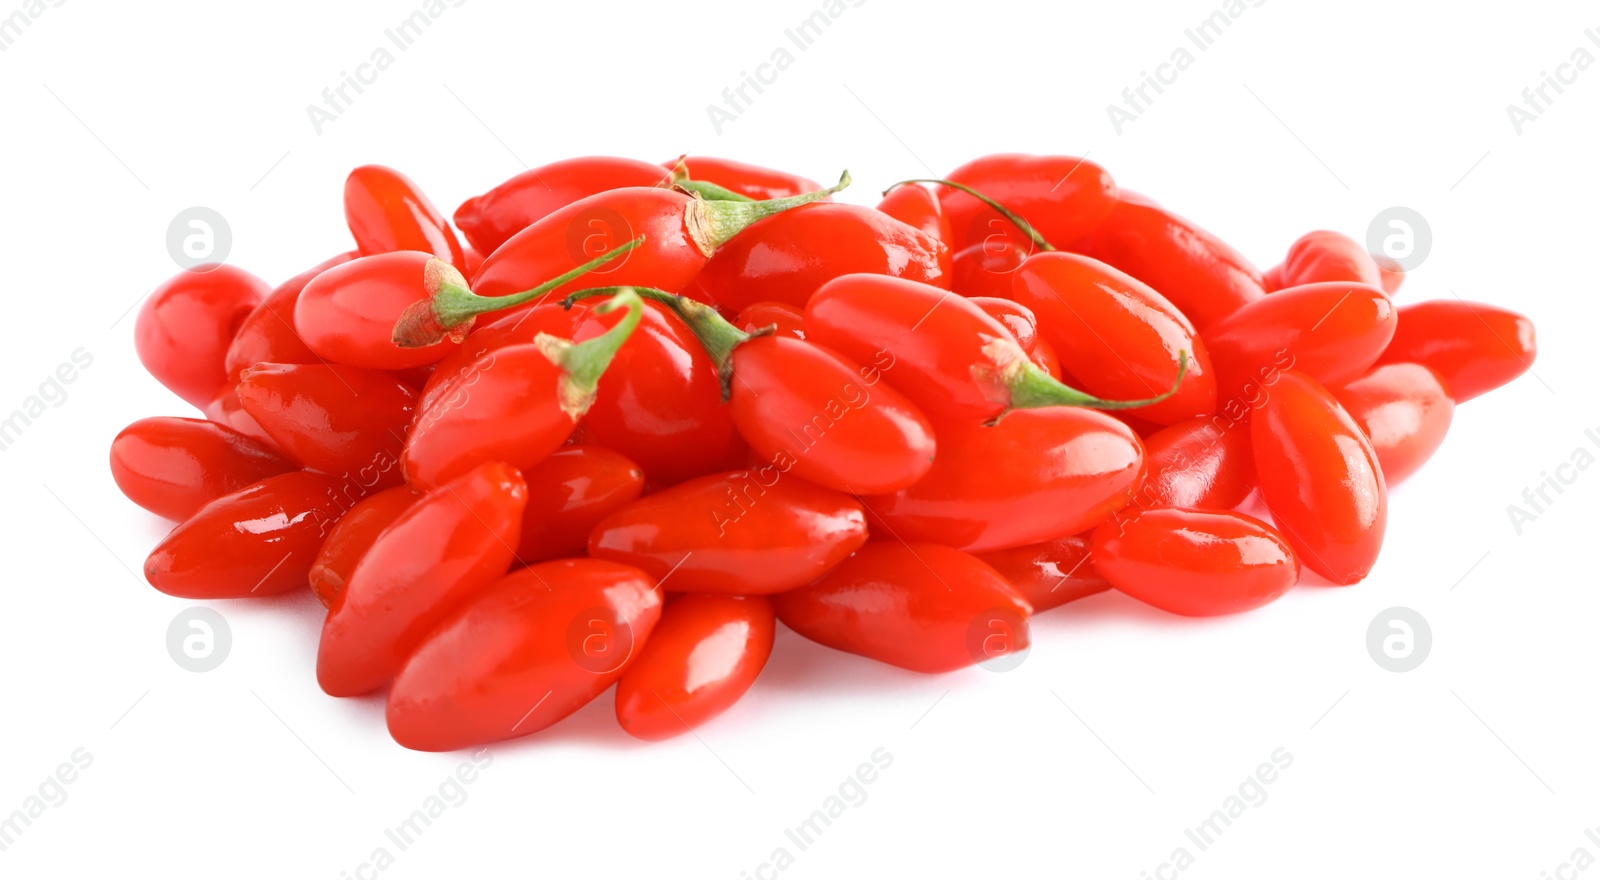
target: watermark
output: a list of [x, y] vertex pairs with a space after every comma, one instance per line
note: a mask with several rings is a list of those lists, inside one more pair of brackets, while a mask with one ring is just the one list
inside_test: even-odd
[[[1549, 470], [1541, 471], [1539, 482], [1525, 487], [1522, 493], [1522, 504], [1514, 503], [1507, 505], [1506, 513], [1516, 536], [1521, 536], [1527, 526], [1535, 522], [1548, 511], [1559, 499], [1596, 461], [1596, 455], [1586, 446], [1579, 446], [1570, 453], [1568, 460], [1556, 466], [1553, 475]], [[1585, 431], [1585, 437], [1594, 448], [1600, 449], [1600, 430], [1591, 428]]]
[[[1554, 72], [1541, 69], [1538, 82], [1523, 89], [1521, 93], [1522, 103], [1509, 103], [1506, 107], [1506, 115], [1516, 135], [1522, 135], [1527, 125], [1538, 120], [1570, 86], [1575, 85], [1580, 76], [1595, 64], [1595, 56], [1588, 47], [1580, 43], [1569, 54], [1567, 60], [1555, 66]], [[1593, 46], [1600, 47], [1600, 28], [1589, 28], [1584, 31], [1584, 35]]]
[[[1569, 853], [1566, 860], [1548, 871], [1541, 870], [1540, 877], [1544, 880], [1577, 880], [1579, 873], [1600, 863], [1588, 845], [1579, 845]], [[1600, 851], [1600, 826], [1593, 828], [1586, 828], [1582, 830], [1588, 842], [1596, 851]]]
[[[1167, 860], [1149, 871], [1141, 871], [1140, 877], [1146, 880], [1171, 880], [1194, 865], [1197, 853], [1201, 853], [1213, 846], [1232, 825], [1244, 816], [1249, 809], [1261, 807], [1268, 799], [1268, 787], [1279, 778], [1280, 773], [1293, 765], [1295, 758], [1285, 747], [1279, 747], [1270, 754], [1270, 762], [1263, 762], [1237, 786], [1236, 793], [1228, 795], [1218, 808], [1196, 825], [1182, 831], [1188, 843], [1174, 848]], [[1187, 844], [1195, 846], [1193, 852]]]
[[1257, 366], [1251, 376], [1237, 389], [1238, 393], [1219, 405], [1217, 413], [1212, 419], [1213, 426], [1220, 430], [1228, 430], [1236, 427], [1254, 411], [1264, 406], [1270, 398], [1270, 390], [1281, 378], [1284, 372], [1295, 368], [1297, 359], [1289, 349], [1280, 349], [1273, 353], [1271, 361]]
[[997, 607], [986, 610], [975, 616], [969, 624], [966, 641], [967, 650], [976, 665], [990, 672], [1006, 672], [1016, 669], [1026, 658], [1030, 649], [1027, 616], [1014, 607]]
[[346, 472], [340, 476], [342, 482], [325, 490], [324, 496], [326, 504], [311, 508], [304, 515], [311, 517], [317, 524], [319, 537], [326, 537], [329, 533], [354, 506], [372, 495], [385, 475], [400, 465], [400, 460], [388, 450], [379, 450], [370, 463], [353, 472]]
[[597, 606], [582, 611], [571, 620], [567, 629], [566, 640], [569, 654], [579, 667], [595, 675], [607, 675], [617, 672], [627, 664], [635, 649], [637, 643], [630, 620], [617, 609]]
[[[574, 262], [581, 264], [590, 262], [636, 239], [630, 223], [619, 212], [604, 206], [592, 206], [581, 211], [568, 222], [566, 241], [569, 255]], [[587, 271], [585, 275], [604, 276], [621, 269], [634, 256], [632, 249], [619, 257]]]
[[166, 644], [170, 656], [179, 667], [191, 672], [209, 672], [220, 666], [231, 652], [231, 628], [221, 614], [209, 607], [195, 606], [179, 612], [170, 622], [166, 635]]
[[16, 409], [0, 418], [0, 452], [4, 452], [14, 445], [23, 433], [50, 410], [64, 405], [68, 398], [67, 386], [79, 379], [80, 371], [85, 370], [93, 364], [93, 355], [85, 348], [81, 347], [72, 351], [68, 360], [61, 363], [42, 382], [35, 393], [26, 397]]
[[496, 352], [491, 349], [459, 370], [444, 382], [426, 401], [426, 408], [419, 413], [415, 421], [407, 430], [408, 437], [435, 424], [447, 414], [464, 407], [471, 399], [471, 389], [496, 364]]
[[706, 106], [706, 113], [715, 133], [720, 135], [727, 124], [737, 121], [769, 87], [776, 83], [780, 75], [796, 62], [798, 56], [788, 48], [792, 45], [796, 52], [804, 53], [850, 8], [860, 8], [867, 0], [828, 0], [800, 22], [783, 31], [788, 44], [780, 43], [769, 52], [767, 60], [756, 65], [755, 71], [741, 70], [739, 83], [721, 90], [722, 104], [711, 103]]
[[7, 51], [17, 39], [41, 17], [48, 9], [61, 7], [67, 0], [28, 0], [8, 16], [0, 19], [0, 52]]
[[1390, 258], [1403, 271], [1410, 272], [1419, 267], [1431, 251], [1431, 227], [1421, 213], [1409, 207], [1395, 206], [1379, 212], [1370, 223], [1367, 231], [1366, 242], [1369, 253]]
[[888, 749], [880, 746], [872, 751], [869, 762], [862, 762], [821, 802], [820, 806], [792, 828], [785, 828], [783, 834], [787, 843], [774, 848], [766, 860], [750, 871], [740, 871], [742, 880], [772, 880], [795, 863], [795, 853], [803, 852], [815, 844], [826, 831], [852, 807], [861, 807], [868, 799], [867, 787], [877, 781], [882, 771], [893, 765], [894, 757]]
[[1430, 653], [1432, 643], [1431, 628], [1421, 614], [1410, 608], [1396, 606], [1383, 611], [1374, 617], [1366, 631], [1366, 643], [1369, 654], [1378, 666], [1391, 672], [1409, 672], [1419, 667]]
[[169, 225], [166, 234], [166, 242], [169, 255], [178, 266], [184, 270], [202, 272], [211, 270], [225, 261], [231, 250], [231, 227], [220, 213], [210, 207], [196, 206], [186, 209], [175, 216]]
[[349, 870], [342, 870], [340, 876], [346, 880], [372, 880], [395, 864], [397, 853], [402, 853], [415, 844], [419, 838], [451, 809], [461, 807], [468, 799], [468, 787], [478, 780], [480, 772], [492, 765], [494, 758], [489, 749], [479, 749], [471, 755], [472, 761], [464, 761], [457, 766], [454, 772], [444, 778], [419, 806], [397, 824], [383, 830], [383, 842], [372, 849], [366, 860]]
[[384, 40], [370, 51], [366, 60], [356, 65], [354, 71], [340, 70], [338, 83], [322, 90], [322, 103], [307, 104], [306, 114], [316, 134], [321, 135], [326, 125], [338, 120], [353, 104], [355, 99], [376, 83], [382, 73], [394, 64], [398, 54], [408, 51], [425, 32], [450, 8], [459, 8], [467, 0], [429, 0], [396, 24], [383, 31]]
[[0, 852], [4, 852], [14, 845], [24, 832], [43, 817], [49, 809], [62, 807], [68, 801], [68, 787], [76, 781], [82, 771], [92, 766], [95, 757], [84, 747], [79, 747], [70, 754], [68, 762], [62, 762], [38, 786], [35, 792], [28, 795], [22, 802], [20, 807], [0, 819]]
[[1267, 0], [1228, 0], [1198, 23], [1182, 32], [1186, 40], [1170, 50], [1167, 60], [1155, 66], [1154, 72], [1141, 69], [1138, 82], [1122, 89], [1122, 104], [1111, 103], [1106, 106], [1106, 114], [1116, 134], [1122, 135], [1125, 126], [1139, 119], [1168, 88], [1176, 84], [1182, 73], [1192, 67], [1199, 57], [1194, 52], [1206, 53], [1250, 8], [1259, 8]]

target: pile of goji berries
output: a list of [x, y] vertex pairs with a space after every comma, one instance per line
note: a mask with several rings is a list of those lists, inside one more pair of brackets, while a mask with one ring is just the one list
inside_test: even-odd
[[[689, 157], [661, 166], [613, 157], [569, 159], [523, 173], [460, 206], [451, 225], [405, 176], [375, 165], [353, 171], [343, 198], [355, 247], [275, 287], [226, 264], [183, 272], [153, 292], [137, 318], [137, 350], [149, 373], [207, 417], [141, 419], [112, 442], [112, 475], [132, 501], [179, 524], [145, 562], [149, 583], [174, 596], [219, 600], [311, 589], [328, 608], [316, 663], [320, 687], [337, 697], [388, 689], [387, 726], [403, 746], [438, 751], [528, 734], [557, 722], [616, 684], [615, 713], [628, 733], [651, 740], [677, 735], [724, 712], [752, 685], [769, 657], [777, 620], [815, 642], [913, 670], [939, 673], [1027, 649], [1029, 616], [1111, 587], [1168, 612], [1199, 616], [1248, 611], [1283, 595], [1307, 569], [1334, 585], [1362, 580], [1384, 540], [1388, 490], [1437, 450], [1457, 405], [1517, 377], [1536, 355], [1532, 324], [1500, 308], [1451, 300], [1393, 305], [1403, 273], [1337, 232], [1308, 233], [1265, 274], [1222, 241], [1074, 157], [988, 155], [935, 180], [898, 183], [875, 209], [839, 202], [810, 180], [733, 161]], [[1237, 512], [1258, 491], [1271, 523]]]

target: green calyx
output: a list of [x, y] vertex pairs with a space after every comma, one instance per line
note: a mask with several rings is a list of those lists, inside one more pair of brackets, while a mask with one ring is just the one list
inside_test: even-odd
[[429, 298], [414, 303], [403, 312], [392, 332], [392, 341], [401, 348], [427, 347], [447, 338], [459, 339], [464, 336], [476, 316], [520, 305], [539, 298], [600, 266], [617, 259], [643, 244], [646, 238], [641, 236], [539, 285], [526, 291], [494, 297], [481, 296], [471, 291], [461, 273], [444, 261], [432, 258], [425, 266], [424, 286]]
[[616, 295], [619, 291], [630, 290], [640, 297], [657, 302], [669, 309], [691, 330], [717, 369], [721, 388], [722, 399], [726, 401], [730, 397], [733, 372], [732, 357], [735, 349], [751, 339], [772, 334], [774, 327], [760, 328], [752, 332], [745, 332], [726, 320], [713, 307], [679, 295], [652, 288], [625, 288], [607, 287], [581, 290], [570, 295], [562, 301], [563, 306], [569, 307], [576, 301], [598, 296]]
[[675, 186], [689, 193], [698, 195], [709, 201], [755, 202], [752, 198], [725, 188], [713, 182], [697, 180], [684, 179], [674, 182]]
[[761, 220], [787, 210], [824, 199], [846, 188], [852, 181], [846, 170], [834, 186], [794, 196], [756, 201], [748, 200], [713, 199], [704, 197], [695, 198], [690, 204], [685, 216], [685, 222], [692, 239], [703, 254], [709, 257], [723, 244], [744, 229]]
[[1073, 406], [1103, 410], [1123, 410], [1149, 406], [1168, 399], [1178, 391], [1187, 372], [1189, 361], [1188, 351], [1180, 351], [1178, 374], [1169, 389], [1159, 395], [1141, 400], [1111, 401], [1093, 396], [1060, 382], [1030, 360], [1010, 343], [1009, 348], [1016, 350], [1013, 354], [1002, 354], [996, 357], [999, 367], [993, 379], [1001, 388], [1008, 402], [1007, 409], [987, 424], [997, 424], [1011, 410], [1058, 406]]
[[669, 175], [668, 182], [684, 192], [697, 195], [707, 200], [718, 201], [755, 201], [749, 197], [725, 188], [709, 181], [691, 179], [689, 169], [685, 161], [686, 154], [679, 157]]
[[561, 407], [575, 422], [586, 413], [594, 401], [598, 383], [620, 348], [629, 338], [642, 319], [642, 300], [632, 287], [617, 287], [608, 301], [592, 309], [597, 314], [605, 314], [620, 309], [627, 309], [626, 313], [617, 324], [597, 337], [578, 343], [546, 333], [537, 334], [534, 342], [545, 356], [563, 371], [558, 384], [558, 399]]

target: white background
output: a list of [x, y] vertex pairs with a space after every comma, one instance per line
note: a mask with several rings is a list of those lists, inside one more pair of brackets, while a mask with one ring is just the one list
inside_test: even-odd
[[[1179, 845], [1195, 856], [1183, 878], [1598, 876], [1564, 867], [1600, 820], [1600, 759], [1594, 746], [1597, 580], [1593, 557], [1600, 473], [1586, 471], [1518, 535], [1506, 509], [1600, 430], [1595, 384], [1598, 68], [1587, 71], [1518, 135], [1504, 109], [1587, 41], [1600, 16], [1579, 2], [1464, 8], [1422, 2], [1264, 3], [1245, 12], [1138, 120], [1115, 132], [1104, 109], [1169, 55], [1219, 3], [865, 3], [847, 8], [805, 52], [783, 35], [821, 5], [813, 0], [754, 3], [466, 3], [446, 11], [339, 119], [315, 133], [305, 111], [421, 3], [68, 3], [42, 13], [0, 56], [0, 212], [6, 332], [0, 410], [9, 413], [80, 346], [95, 359], [55, 406], [0, 455], [6, 573], [0, 624], [0, 815], [15, 809], [80, 746], [94, 762], [0, 857], [3, 877], [115, 876], [145, 865], [169, 875], [270, 877], [611, 876], [755, 877], [780, 845], [794, 857], [786, 877], [981, 876], [1153, 877]], [[232, 261], [275, 283], [350, 245], [339, 205], [348, 169], [372, 161], [406, 170], [445, 211], [527, 166], [593, 152], [660, 160], [686, 152], [739, 157], [829, 180], [847, 166], [858, 183], [842, 198], [872, 204], [883, 185], [1000, 150], [1087, 154], [1127, 185], [1208, 226], [1266, 268], [1304, 231], [1326, 227], [1361, 237], [1377, 211], [1404, 204], [1428, 218], [1435, 245], [1398, 300], [1459, 296], [1511, 306], [1536, 320], [1542, 348], [1533, 375], [1462, 407], [1438, 457], [1393, 494], [1387, 545], [1373, 576], [1351, 589], [1301, 587], [1266, 610], [1209, 623], [1168, 617], [1109, 594], [1040, 617], [1030, 656], [1016, 671], [917, 676], [781, 635], [771, 665], [741, 705], [694, 736], [646, 746], [618, 730], [609, 694], [550, 731], [493, 749], [493, 765], [405, 852], [383, 836], [434, 792], [464, 757], [405, 752], [386, 736], [380, 699], [331, 700], [312, 675], [319, 609], [309, 597], [214, 604], [232, 626], [233, 652], [216, 672], [186, 673], [167, 656], [165, 628], [190, 603], [155, 593], [135, 573], [167, 525], [119, 497], [104, 463], [112, 435], [138, 416], [193, 413], [143, 373], [133, 353], [131, 308], [175, 268], [164, 246], [168, 221], [193, 204], [218, 209], [233, 227]], [[1432, 624], [1433, 653], [1414, 673], [1386, 673], [1368, 656], [1364, 635], [1375, 614], [1398, 604]], [[785, 836], [880, 746], [894, 763], [804, 852]], [[1185, 837], [1281, 746], [1294, 763], [1203, 853]], [[795, 63], [719, 135], [705, 109], [782, 45]], [[395, 863], [380, 873], [358, 868], [386, 844]]]

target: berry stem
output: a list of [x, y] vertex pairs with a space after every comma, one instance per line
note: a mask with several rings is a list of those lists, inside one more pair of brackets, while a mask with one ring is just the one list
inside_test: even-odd
[[684, 218], [691, 237], [706, 256], [711, 256], [718, 247], [749, 226], [761, 220], [787, 210], [824, 199], [846, 188], [851, 182], [849, 172], [845, 171], [835, 186], [794, 196], [757, 201], [715, 200], [704, 198], [694, 198]]
[[1187, 351], [1181, 351], [1177, 376], [1168, 390], [1156, 396], [1141, 400], [1115, 401], [1105, 400], [1066, 385], [1026, 358], [1019, 359], [1005, 369], [1001, 381], [1009, 393], [1009, 407], [988, 424], [995, 424], [1011, 410], [1063, 405], [1105, 410], [1124, 410], [1152, 405], [1167, 399], [1177, 392], [1187, 372], [1189, 360]]
[[745, 332], [723, 318], [713, 307], [677, 294], [651, 288], [612, 288], [587, 289], [575, 292], [562, 301], [564, 306], [569, 307], [576, 301], [596, 296], [613, 295], [622, 290], [631, 290], [639, 296], [659, 303], [674, 313], [694, 334], [717, 369], [724, 402], [730, 397], [732, 378], [732, 355], [737, 347], [753, 338], [773, 334], [774, 328], [769, 326], [750, 332]]
[[538, 334], [534, 341], [542, 353], [563, 372], [557, 390], [561, 408], [575, 421], [582, 417], [593, 403], [598, 383], [620, 348], [629, 338], [641, 320], [643, 304], [639, 295], [631, 287], [618, 287], [609, 300], [593, 308], [594, 314], [607, 314], [620, 308], [628, 310], [618, 323], [600, 335], [579, 344], [547, 333]]
[[1042, 251], [1055, 251], [1056, 249], [1022, 217], [981, 192], [960, 183], [944, 179], [933, 179], [910, 179], [897, 182], [884, 191], [885, 195], [902, 185], [916, 183], [931, 183], [952, 188], [972, 196], [990, 207], [1016, 226], [1021, 231]]
[[430, 297], [408, 307], [397, 321], [391, 338], [396, 345], [403, 348], [425, 347], [436, 343], [447, 336], [460, 337], [477, 315], [513, 307], [535, 299], [623, 255], [644, 243], [645, 238], [641, 236], [526, 291], [494, 297], [481, 296], [472, 292], [463, 276], [443, 261], [429, 260], [423, 280]]

